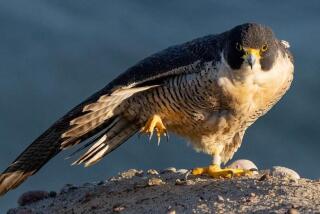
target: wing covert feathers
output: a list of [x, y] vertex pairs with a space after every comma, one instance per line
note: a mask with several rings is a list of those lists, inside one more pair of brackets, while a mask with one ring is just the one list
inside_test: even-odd
[[134, 94], [140, 92], [141, 92], [157, 86], [148, 86], [146, 87], [140, 87], [134, 88], [120, 89], [115, 91], [110, 95], [106, 95], [102, 96], [95, 102], [84, 106], [83, 111], [85, 114], [75, 118], [70, 121], [71, 128], [62, 134], [61, 136], [64, 140], [61, 145], [61, 148], [64, 149], [79, 143], [78, 139], [82, 136], [106, 122], [106, 121], [120, 113], [121, 113], [122, 109], [117, 108], [122, 102]]

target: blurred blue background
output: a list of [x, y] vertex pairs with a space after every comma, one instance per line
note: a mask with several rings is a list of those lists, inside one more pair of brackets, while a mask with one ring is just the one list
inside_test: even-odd
[[[289, 41], [295, 57], [295, 78], [292, 88], [280, 102], [265, 116], [259, 120], [248, 130], [241, 148], [233, 159], [244, 158], [254, 161], [261, 168], [269, 168], [275, 165], [281, 165], [297, 170], [303, 177], [319, 178], [320, 125], [319, 116], [320, 103], [319, 99], [320, 45], [320, 2], [315, 0], [303, 1], [240, 1], [236, 0], [224, 1], [142, 1], [120, 0], [114, 1], [60, 0], [0, 1], [0, 166], [1, 171], [39, 135], [57, 119], [82, 100], [101, 88], [127, 68], [143, 58], [166, 47], [208, 34], [219, 33], [245, 22], [258, 22], [271, 26], [279, 38]], [[58, 190], [66, 183], [78, 184], [90, 181], [102, 180], [122, 170], [133, 168], [147, 169], [152, 168], [160, 169], [172, 166], [179, 168], [190, 168], [207, 164], [212, 160], [207, 155], [197, 153], [180, 138], [175, 137], [168, 143], [164, 142], [158, 147], [155, 142], [150, 145], [145, 138], [139, 139], [135, 137], [98, 164], [88, 169], [69, 166], [71, 160], [64, 160], [68, 152], [59, 155], [17, 189], [0, 198], [0, 213], [15, 205], [19, 195], [28, 190]]]

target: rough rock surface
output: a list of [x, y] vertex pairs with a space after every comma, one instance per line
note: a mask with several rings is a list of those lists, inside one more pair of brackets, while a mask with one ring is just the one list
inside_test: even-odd
[[187, 170], [177, 170], [173, 168], [158, 172], [152, 169], [145, 172], [137, 170], [129, 170], [107, 180], [96, 183], [88, 183], [81, 186], [66, 185], [57, 195], [54, 194], [39, 201], [12, 209], [8, 211], [9, 214], [34, 213], [120, 213], [236, 213], [320, 213], [320, 181], [304, 179], [294, 179], [291, 177], [286, 178], [285, 176], [277, 177], [266, 171], [259, 171], [255, 176], [227, 179], [214, 179], [204, 176], [199, 177], [188, 175]]

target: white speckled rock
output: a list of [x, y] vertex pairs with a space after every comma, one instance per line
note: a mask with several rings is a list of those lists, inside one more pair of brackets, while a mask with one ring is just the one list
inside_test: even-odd
[[149, 169], [148, 171], [147, 169], [147, 174], [150, 175], [159, 175], [158, 171], [154, 169]]
[[182, 174], [185, 174], [189, 172], [189, 170], [185, 169], [179, 169], [175, 172]]
[[283, 178], [287, 178], [296, 180], [300, 179], [300, 175], [296, 172], [294, 170], [284, 167], [278, 166], [274, 166], [271, 171], [271, 175], [275, 177]]
[[169, 167], [161, 171], [162, 175], [164, 173], [175, 173], [176, 172], [176, 168], [172, 167]]
[[226, 167], [229, 168], [243, 169], [248, 170], [253, 169], [258, 170], [257, 166], [251, 161], [250, 160], [240, 159], [241, 160], [237, 160], [233, 162], [229, 165]]

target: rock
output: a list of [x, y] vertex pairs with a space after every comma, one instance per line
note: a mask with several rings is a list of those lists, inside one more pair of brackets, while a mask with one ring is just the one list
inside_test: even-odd
[[250, 160], [240, 159], [241, 160], [237, 160], [233, 162], [229, 165], [228, 164], [227, 168], [232, 168], [241, 169], [250, 170], [255, 169], [253, 170], [258, 170], [257, 166], [251, 161]]
[[49, 197], [49, 193], [45, 191], [30, 191], [23, 193], [19, 198], [18, 200], [18, 204], [21, 206], [23, 206], [39, 201]]
[[291, 208], [285, 213], [288, 214], [299, 214], [300, 213], [297, 209], [293, 208]]
[[195, 183], [195, 182], [191, 180], [187, 180], [183, 179], [182, 180], [180, 179], [176, 179], [175, 184], [176, 185], [194, 185]]
[[172, 167], [169, 167], [161, 171], [161, 174], [168, 173], [175, 173], [176, 172], [176, 168]]
[[[64, 186], [63, 187], [60, 191], [60, 194], [64, 194], [69, 192], [69, 191], [78, 189], [78, 187], [74, 185], [70, 184], [67, 184]], [[86, 185], [85, 183], [84, 185]]]
[[175, 172], [182, 174], [185, 174], [189, 172], [189, 170], [185, 169], [180, 169]]
[[168, 210], [167, 214], [176, 214], [175, 208], [174, 210], [170, 205], [168, 208]]
[[152, 169], [148, 169], [150, 170], [147, 170], [147, 174], [150, 175], [158, 175], [159, 174], [157, 170]]
[[175, 210], [171, 210], [166, 213], [168, 214], [176, 214], [176, 211]]
[[224, 202], [224, 198], [220, 195], [217, 196], [217, 201], [221, 203]]
[[126, 207], [122, 205], [116, 205], [113, 207], [113, 211], [116, 212], [120, 212], [124, 211]]
[[284, 178], [296, 180], [300, 179], [300, 175], [298, 173], [291, 169], [284, 167], [278, 166], [274, 166], [271, 171], [272, 172], [270, 172], [272, 176], [280, 178]]
[[143, 175], [143, 171], [142, 170], [130, 169], [124, 172], [120, 173], [120, 177], [129, 179], [136, 176], [140, 176], [139, 177]]
[[32, 209], [26, 208], [16, 208], [8, 210], [7, 214], [32, 214], [34, 213]]
[[185, 180], [177, 179], [176, 178], [175, 185], [186, 185], [186, 181]]
[[158, 186], [164, 184], [165, 184], [165, 182], [158, 178], [150, 178], [147, 183], [148, 186]]
[[53, 191], [50, 191], [49, 193], [49, 197], [53, 198], [57, 196], [57, 192]]

